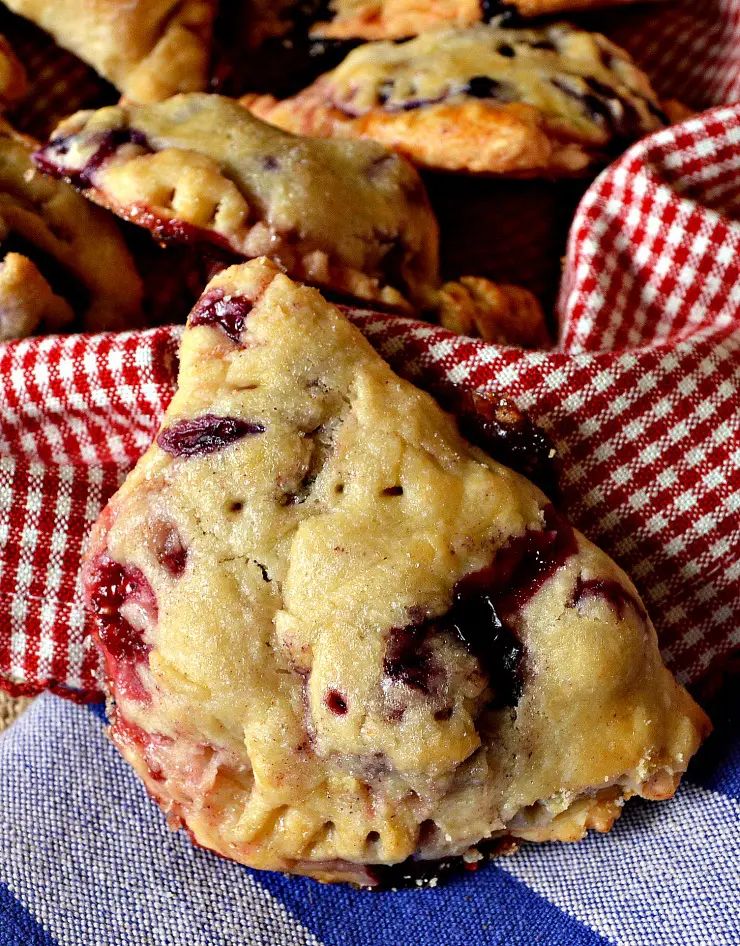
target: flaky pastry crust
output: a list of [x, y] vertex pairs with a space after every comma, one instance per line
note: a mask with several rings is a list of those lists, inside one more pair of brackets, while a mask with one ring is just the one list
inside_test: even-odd
[[60, 46], [73, 52], [111, 82], [129, 99], [140, 102], [159, 101], [179, 92], [199, 91], [206, 88], [211, 55], [212, 26], [217, 0], [53, 0], [7, 0], [6, 4], [12, 11], [29, 19], [51, 34]]
[[250, 866], [372, 885], [382, 881], [382, 868], [414, 858], [476, 857], [475, 846], [485, 839], [576, 840], [590, 829], [608, 831], [627, 797], [669, 797], [710, 725], [703, 713], [662, 664], [653, 627], [632, 583], [612, 561], [566, 523], [534, 485], [463, 440], [453, 419], [427, 395], [398, 378], [352, 325], [314, 289], [298, 286], [266, 260], [229, 268], [214, 279], [192, 313], [182, 341], [179, 385], [156, 440], [108, 506], [93, 532], [84, 580], [115, 703], [111, 737], [173, 822], [185, 825], [198, 843]]
[[301, 134], [341, 138], [366, 138], [376, 140], [423, 167], [450, 171], [513, 176], [558, 176], [580, 174], [615, 148], [664, 126], [668, 121], [650, 84], [626, 52], [602, 36], [560, 23], [534, 29], [513, 29], [481, 24], [465, 29], [433, 30], [407, 42], [372, 42], [353, 50], [341, 64], [294, 97], [278, 102], [270, 96], [245, 96], [242, 100], [256, 115], [282, 128]]
[[[7, 250], [14, 249], [30, 260], [39, 268], [55, 293], [64, 296], [80, 318], [84, 329], [95, 331], [136, 327], [141, 324], [142, 284], [131, 256], [113, 219], [90, 204], [65, 182], [55, 180], [37, 171], [30, 158], [38, 142], [16, 133], [5, 121], [0, 126], [0, 236]], [[44, 260], [53, 260], [54, 275], [49, 277]], [[63, 274], [61, 287], [54, 283], [60, 269]], [[16, 271], [14, 264], [6, 275]], [[31, 324], [27, 317], [22, 324]]]
[[151, 230], [158, 239], [211, 243], [242, 259], [269, 254], [292, 276], [348, 296], [400, 308], [425, 307], [438, 287], [438, 227], [421, 181], [411, 165], [371, 142], [332, 142], [295, 137], [258, 120], [236, 102], [218, 95], [192, 94], [149, 106], [120, 106], [79, 113], [62, 123], [36, 160], [43, 169], [71, 181], [89, 197], [124, 218]]

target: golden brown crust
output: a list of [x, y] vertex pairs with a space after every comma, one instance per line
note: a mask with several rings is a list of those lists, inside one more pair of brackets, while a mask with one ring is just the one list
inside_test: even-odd
[[148, 106], [120, 106], [75, 115], [61, 125], [39, 159], [43, 168], [82, 184], [86, 195], [115, 213], [151, 230], [157, 237], [212, 242], [243, 259], [267, 254], [295, 277], [353, 297], [403, 309], [426, 307], [438, 286], [438, 228], [422, 184], [412, 166], [372, 142], [334, 142], [295, 137], [261, 122], [230, 98], [195, 94]]
[[71, 51], [93, 67], [131, 100], [145, 102], [161, 100], [179, 92], [198, 91], [206, 88], [211, 54], [211, 39], [216, 0], [53, 0], [8, 0], [7, 5], [13, 11], [31, 20], [50, 33], [61, 46]]
[[182, 336], [179, 383], [158, 437], [103, 514], [92, 536], [85, 576], [116, 704], [113, 738], [175, 824], [185, 823], [198, 843], [253, 867], [293, 871], [325, 880], [372, 883], [371, 865], [463, 855], [484, 838], [574, 839], [590, 830], [608, 830], [627, 797], [667, 797], [709, 728], [706, 717], [661, 663], [655, 633], [631, 582], [616, 565], [559, 517], [534, 485], [464, 441], [455, 423], [430, 397], [397, 377], [351, 324], [314, 290], [296, 285], [267, 260], [259, 260], [223, 271], [210, 284]]
[[536, 296], [525, 288], [508, 284], [492, 282], [482, 277], [461, 277], [459, 281], [446, 283], [440, 290], [438, 308], [439, 321], [442, 326], [456, 333], [480, 338], [485, 341], [534, 349], [548, 348], [552, 343], [541, 306]]
[[465, 30], [433, 30], [404, 43], [377, 42], [353, 50], [341, 64], [295, 96], [280, 102], [269, 96], [245, 96], [242, 101], [253, 113], [283, 129], [306, 135], [373, 139], [404, 155], [419, 166], [450, 171], [509, 176], [563, 176], [583, 173], [592, 162], [602, 160], [611, 145], [655, 131], [667, 122], [647, 79], [626, 53], [599, 34], [588, 33], [563, 23], [535, 29], [508, 29], [478, 24]]
[[133, 261], [114, 220], [90, 204], [65, 182], [54, 180], [38, 172], [31, 161], [31, 155], [38, 143], [26, 136], [17, 134], [4, 120], [0, 125], [0, 239], [19, 238], [24, 241], [23, 255], [27, 254], [33, 259], [33, 248], [57, 261], [83, 289], [83, 297], [70, 300], [85, 329], [95, 331], [136, 327], [142, 323], [142, 284]]
[[[376, 40], [407, 38], [438, 27], [449, 26], [464, 27], [481, 21], [484, 17], [481, 0], [387, 0], [331, 0], [329, 7], [334, 17], [313, 26], [312, 33], [323, 38]], [[528, 17], [635, 2], [635, 0], [508, 0], [497, 9], [495, 3], [489, 4], [486, 18], [512, 11]]]

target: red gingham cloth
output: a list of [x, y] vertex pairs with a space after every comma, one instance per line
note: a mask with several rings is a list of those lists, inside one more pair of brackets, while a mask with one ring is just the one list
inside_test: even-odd
[[[740, 644], [740, 144], [740, 106], [719, 107], [640, 142], [598, 178], [581, 203], [572, 226], [558, 306], [561, 339], [555, 352], [525, 352], [460, 337], [441, 329], [393, 316], [355, 312], [352, 319], [399, 371], [430, 390], [451, 384], [511, 397], [554, 439], [563, 460], [564, 509], [576, 525], [617, 559], [633, 577], [656, 624], [666, 662], [685, 682], [694, 682]], [[143, 332], [31, 339], [0, 346], [0, 684], [12, 692], [34, 693], [46, 687], [79, 698], [96, 695], [98, 659], [88, 637], [78, 578], [81, 557], [91, 524], [154, 435], [174, 387], [180, 328], [162, 327]], [[717, 5], [708, 1], [686, 4], [680, 45], [673, 34], [675, 12], [645, 13], [652, 41], [642, 40], [654, 61], [667, 55], [657, 24], [662, 22], [682, 56], [700, 43], [706, 66], [694, 78], [707, 102], [733, 98], [740, 87], [740, 0]]]

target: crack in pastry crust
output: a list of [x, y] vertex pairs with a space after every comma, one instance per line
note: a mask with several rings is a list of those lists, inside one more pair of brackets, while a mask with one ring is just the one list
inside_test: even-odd
[[376, 867], [463, 854], [485, 838], [573, 839], [610, 826], [629, 795], [669, 796], [709, 726], [705, 716], [661, 663], [654, 631], [626, 575], [555, 512], [539, 489], [463, 440], [454, 421], [427, 395], [398, 378], [352, 325], [314, 289], [298, 286], [265, 259], [227, 269], [212, 281], [183, 334], [179, 385], [158, 437], [107, 507], [93, 532], [83, 577], [114, 698], [112, 738], [173, 821], [186, 826], [197, 843], [248, 865], [370, 885], [381, 882]]
[[260, 121], [235, 102], [220, 96], [193, 94], [148, 107], [121, 106], [79, 113], [61, 124], [49, 144], [36, 156], [42, 169], [71, 180], [92, 199], [164, 239], [212, 242], [243, 259], [269, 254], [293, 276], [349, 296], [397, 307], [426, 306], [438, 285], [438, 229], [423, 186], [413, 167], [374, 143], [328, 142], [291, 136]]
[[26, 299], [21, 309], [6, 309], [6, 328], [13, 324], [12, 338], [34, 330], [40, 321], [47, 321], [49, 328], [56, 328], [68, 320], [71, 309], [60, 305], [62, 295], [80, 318], [85, 329], [94, 331], [135, 327], [141, 324], [142, 285], [132, 259], [114, 220], [102, 211], [92, 206], [69, 185], [38, 173], [30, 158], [38, 143], [17, 133], [4, 121], [0, 125], [0, 235], [6, 252], [14, 250], [27, 260], [24, 264], [13, 260], [3, 276], [7, 287], [19, 275], [20, 267], [37, 286], [45, 301]]
[[14, 12], [29, 19], [51, 34], [58, 44], [74, 53], [94, 68], [131, 100], [144, 102], [161, 100], [179, 92], [199, 91], [206, 88], [210, 63], [212, 23], [217, 0], [53, 0], [8, 0], [6, 5]]
[[519, 17], [533, 17], [567, 11], [592, 9], [616, 4], [634, 2], [634, 0], [507, 0], [413, 0], [329, 0], [330, 18], [316, 24], [312, 31], [314, 35], [334, 39], [349, 39], [358, 38], [369, 40], [408, 38], [429, 30], [445, 26], [464, 27], [500, 17], [509, 26], [517, 25]]
[[431, 31], [407, 42], [373, 42], [353, 50], [341, 64], [294, 97], [278, 102], [269, 96], [246, 96], [241, 100], [258, 116], [280, 127], [306, 135], [375, 139], [422, 166], [453, 171], [519, 176], [578, 174], [611, 149], [663, 127], [668, 122], [648, 81], [626, 53], [599, 34], [586, 32], [561, 23], [535, 29], [507, 29], [495, 25]]

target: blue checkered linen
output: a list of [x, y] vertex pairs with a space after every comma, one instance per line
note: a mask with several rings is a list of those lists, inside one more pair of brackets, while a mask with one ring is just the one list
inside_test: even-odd
[[172, 833], [139, 782], [105, 737], [102, 707], [84, 708], [45, 694], [0, 740], [0, 946], [463, 946], [591, 946], [608, 943], [624, 946], [739, 946], [740, 937], [740, 717], [736, 711], [705, 748], [676, 797], [665, 804], [631, 801], [610, 836], [592, 836], [577, 845], [535, 845], [433, 888], [375, 894], [248, 870], [193, 846], [183, 832]]

